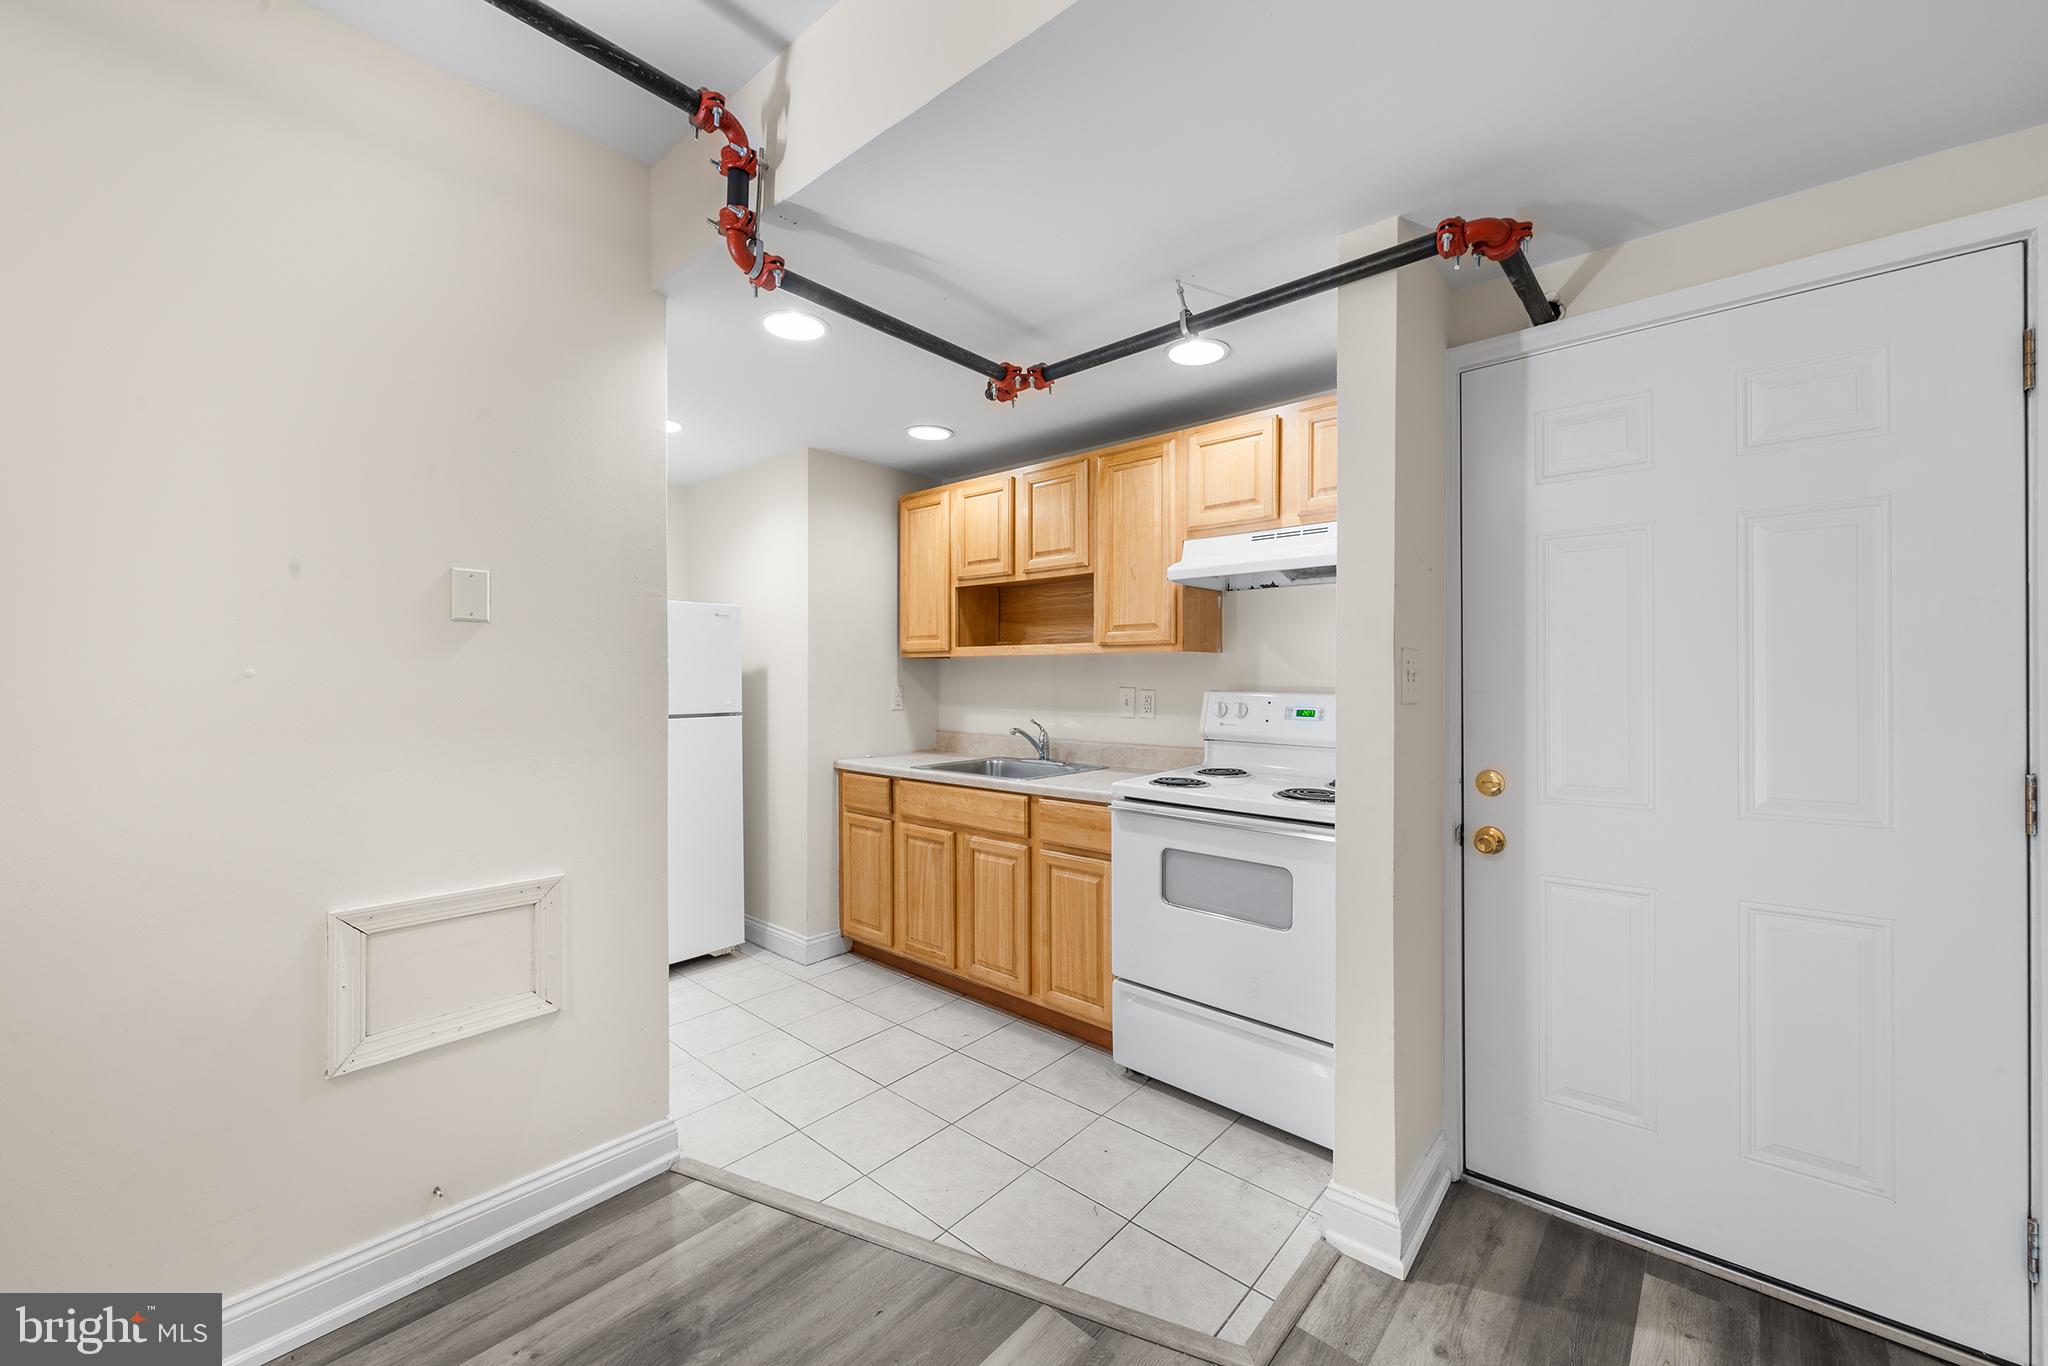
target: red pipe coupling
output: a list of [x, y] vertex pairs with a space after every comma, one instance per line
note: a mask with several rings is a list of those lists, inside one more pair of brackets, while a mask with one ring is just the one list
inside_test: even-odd
[[723, 94], [710, 90], [701, 90], [698, 111], [691, 119], [692, 125], [703, 131], [723, 134], [731, 145], [744, 149], [750, 146], [743, 125], [727, 108]]
[[716, 228], [725, 238], [731, 260], [744, 273], [754, 272], [756, 265], [756, 254], [753, 247], [758, 228], [757, 215], [751, 210], [726, 205], [719, 213]]
[[1437, 253], [1442, 258], [1452, 260], [1473, 251], [1491, 261], [1499, 262], [1513, 255], [1533, 233], [1533, 225], [1528, 221], [1499, 218], [1464, 219], [1452, 216], [1441, 221], [1436, 230]]
[[985, 396], [996, 402], [1014, 402], [1019, 393], [1033, 389], [1050, 391], [1054, 382], [1045, 377], [1042, 366], [1020, 367], [1012, 363], [1004, 363], [1003, 374], [990, 380], [985, 389]]

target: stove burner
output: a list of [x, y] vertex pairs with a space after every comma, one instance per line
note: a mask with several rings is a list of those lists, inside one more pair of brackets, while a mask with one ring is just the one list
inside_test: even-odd
[[1202, 788], [1209, 786], [1208, 783], [1198, 778], [1176, 775], [1168, 775], [1151, 779], [1151, 783], [1158, 786], [1181, 789]]
[[1327, 788], [1297, 788], [1280, 789], [1275, 795], [1282, 799], [1317, 804], [1333, 804], [1336, 799], [1334, 791]]
[[1195, 770], [1195, 774], [1201, 777], [1216, 778], [1238, 778], [1248, 776], [1248, 771], [1244, 769], [1235, 767], [1203, 767]]

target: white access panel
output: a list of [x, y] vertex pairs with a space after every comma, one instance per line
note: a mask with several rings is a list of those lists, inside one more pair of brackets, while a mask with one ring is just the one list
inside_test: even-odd
[[742, 711], [740, 613], [736, 605], [673, 601], [668, 602], [668, 715], [673, 716], [734, 714]]
[[[1967, 1347], [2013, 1361], [2028, 1359], [2028, 853], [2020, 803], [2027, 751], [2025, 445], [2017, 353], [2023, 322], [2023, 251], [2013, 244], [1466, 371], [1460, 378], [1464, 570], [1464, 825], [1504, 831], [1502, 853], [1464, 853], [1466, 1160], [1470, 1170]], [[1503, 794], [1479, 796], [1471, 778], [1487, 767], [1507, 775]]]
[[738, 946], [744, 939], [744, 906], [742, 768], [742, 717], [732, 716], [677, 718], [669, 720], [668, 848], [669, 962], [673, 963]]

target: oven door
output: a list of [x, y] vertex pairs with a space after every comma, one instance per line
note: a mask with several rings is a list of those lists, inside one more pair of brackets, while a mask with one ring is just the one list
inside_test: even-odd
[[1323, 827], [1203, 810], [1121, 801], [1112, 804], [1112, 966], [1114, 977], [1325, 1042], [1334, 1040], [1334, 832]]

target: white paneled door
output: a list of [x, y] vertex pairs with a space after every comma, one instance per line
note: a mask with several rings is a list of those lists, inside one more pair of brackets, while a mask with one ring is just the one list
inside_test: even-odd
[[2016, 1362], [2028, 1355], [2028, 1128], [2025, 441], [2019, 361], [2024, 249], [2012, 244], [1495, 364], [1462, 374], [1466, 1158], [1469, 1170], [1935, 1336]]

